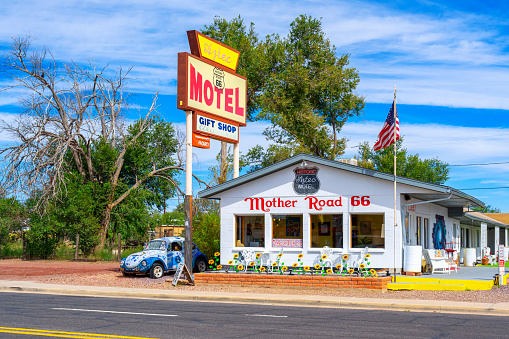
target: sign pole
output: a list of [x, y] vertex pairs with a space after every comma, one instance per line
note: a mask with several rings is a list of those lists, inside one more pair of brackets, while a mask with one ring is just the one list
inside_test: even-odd
[[397, 150], [396, 143], [397, 139], [396, 128], [396, 87], [394, 84], [394, 101], [393, 105], [394, 105], [393, 109], [394, 129], [394, 240], [393, 238], [394, 244], [394, 282], [396, 282], [396, 231], [397, 223], [396, 219], [397, 213], [396, 214], [397, 200], [397, 190], [396, 186], [397, 180], [397, 173], [396, 169], [397, 163], [397, 158], [396, 154]]
[[184, 202], [185, 206], [185, 242], [184, 246], [185, 250], [185, 263], [192, 271], [192, 224], [193, 218], [192, 173], [192, 111], [186, 109], [186, 169], [185, 198]]
[[234, 143], [233, 146], [233, 177], [234, 179], [239, 177], [239, 157], [240, 159], [239, 152], [239, 143]]

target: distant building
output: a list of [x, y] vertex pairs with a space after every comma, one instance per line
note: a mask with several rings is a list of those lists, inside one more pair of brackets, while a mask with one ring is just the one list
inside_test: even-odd
[[182, 225], [159, 225], [154, 228], [154, 234], [153, 234], [155, 238], [167, 237], [176, 236], [180, 236], [183, 234], [185, 227]]

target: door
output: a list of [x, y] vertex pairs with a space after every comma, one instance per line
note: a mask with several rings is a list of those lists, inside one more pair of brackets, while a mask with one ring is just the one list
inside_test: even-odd
[[418, 233], [416, 225], [416, 217], [414, 213], [409, 213], [409, 245], [417, 245], [417, 239]]
[[423, 246], [423, 242], [424, 236], [422, 221], [422, 217], [418, 216], [416, 216], [416, 245], [418, 245]]
[[180, 241], [172, 241], [168, 247], [167, 264], [168, 269], [175, 270], [177, 267], [179, 263], [183, 261], [182, 244]]

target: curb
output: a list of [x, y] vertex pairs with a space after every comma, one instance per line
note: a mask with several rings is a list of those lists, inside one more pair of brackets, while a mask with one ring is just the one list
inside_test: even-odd
[[280, 296], [274, 297], [248, 297], [207, 295], [163, 293], [128, 291], [106, 291], [81, 288], [71, 289], [59, 288], [14, 286], [0, 286], [0, 292], [35, 293], [65, 295], [71, 295], [119, 298], [160, 299], [199, 302], [208, 302], [254, 304], [259, 304], [280, 306], [336, 308], [382, 310], [416, 312], [451, 313], [503, 316], [509, 316], [509, 303], [477, 303], [430, 300], [423, 301], [407, 299], [383, 299], [343, 298], [336, 300], [327, 300], [287, 297]]

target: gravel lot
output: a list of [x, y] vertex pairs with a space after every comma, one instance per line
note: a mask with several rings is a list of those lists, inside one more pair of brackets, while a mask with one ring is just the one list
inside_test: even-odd
[[226, 285], [200, 285], [196, 286], [180, 285], [174, 287], [170, 284], [173, 276], [167, 275], [161, 279], [151, 279], [146, 276], [123, 277], [116, 262], [82, 262], [60, 261], [38, 261], [0, 260], [0, 280], [26, 280], [43, 283], [91, 286], [104, 286], [134, 288], [169, 289], [175, 288], [184, 290], [207, 291], [226, 291], [240, 293], [287, 294], [323, 295], [346, 297], [405, 299], [462, 301], [493, 303], [498, 302], [509, 302], [509, 286], [495, 287], [489, 291], [392, 291], [378, 292], [369, 290], [349, 289], [340, 289], [291, 287], [246, 287]]

